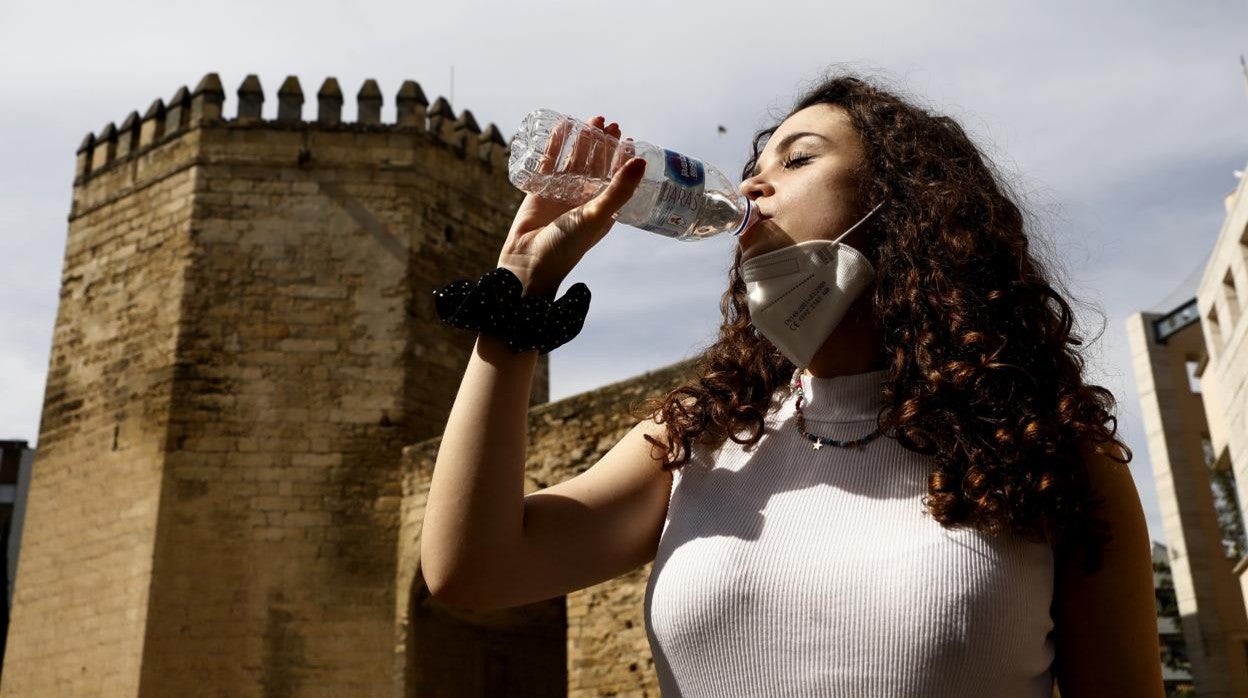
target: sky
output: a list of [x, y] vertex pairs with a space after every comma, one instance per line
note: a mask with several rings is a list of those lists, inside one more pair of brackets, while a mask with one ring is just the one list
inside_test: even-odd
[[[307, 94], [333, 75], [348, 96], [342, 118], [355, 120], [354, 94], [366, 78], [376, 79], [384, 92], [383, 121], [394, 122], [394, 96], [404, 79], [418, 81], [431, 103], [440, 95], [511, 137], [526, 112], [543, 106], [586, 119], [602, 113], [627, 135], [702, 159], [737, 182], [755, 131], [779, 122], [796, 96], [829, 71], [850, 69], [960, 122], [1006, 177], [1036, 221], [1033, 242], [1058, 261], [1057, 279], [1073, 297], [1081, 335], [1090, 341], [1088, 379], [1116, 394], [1120, 435], [1136, 454], [1131, 466], [1153, 539], [1165, 543], [1125, 330], [1130, 314], [1155, 307], [1205, 262], [1224, 218], [1223, 200], [1248, 160], [1248, 92], [1238, 56], [1248, 52], [1248, 0], [1003, 2], [999, 0], [867, 3], [772, 1], [765, 3], [640, 0], [626, 4], [536, 1], [516, 2], [216, 1], [208, 5], [174, 0], [123, 2], [85, 13], [77, 3], [51, 0], [37, 3], [0, 3], [0, 154], [0, 222], [7, 259], [0, 283], [0, 437], [36, 444], [67, 232], [75, 152], [83, 137], [216, 71], [226, 89], [226, 115], [235, 115], [238, 87], [249, 73], [258, 75], [266, 94], [263, 118], [276, 118], [276, 90], [288, 74], [297, 76]], [[584, 329], [574, 340], [550, 353], [551, 400], [558, 400], [692, 357], [713, 342], [721, 319], [718, 305], [736, 243], [729, 235], [686, 244], [618, 223], [582, 260], [561, 288], [584, 281], [594, 294]]]

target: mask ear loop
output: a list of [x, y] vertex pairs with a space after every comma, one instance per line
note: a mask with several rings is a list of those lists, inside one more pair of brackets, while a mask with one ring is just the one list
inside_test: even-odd
[[884, 200], [866, 214], [857, 222], [845, 231], [832, 242], [839, 243], [847, 235], [858, 227], [867, 220], [885, 204]]

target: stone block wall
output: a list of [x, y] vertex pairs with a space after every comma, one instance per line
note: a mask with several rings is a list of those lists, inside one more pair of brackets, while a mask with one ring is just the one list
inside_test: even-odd
[[194, 171], [183, 166], [196, 147], [192, 136], [152, 147], [128, 167], [101, 173], [97, 189], [76, 198], [66, 249], [40, 428], [39, 448], [32, 472], [0, 696], [136, 695], [146, 627], [151, 575], [170, 417], [181, 300], [192, 255], [191, 194], [195, 185]]
[[[469, 613], [443, 606], [430, 597], [419, 572], [420, 529], [441, 436], [404, 448], [396, 614], [399, 619], [406, 676], [423, 678], [431, 685], [445, 685], [438, 676], [487, 677], [493, 672], [501, 677], [526, 675], [524, 685], [546, 686], [557, 682], [570, 698], [608, 695], [659, 698], [658, 684], [643, 621], [643, 601], [652, 563], [608, 582], [568, 595], [515, 608], [483, 613]], [[640, 376], [530, 409], [524, 490], [527, 495], [578, 475], [593, 466], [638, 423], [630, 409], [647, 398], [660, 396], [694, 379], [693, 358]], [[525, 627], [532, 636], [524, 642], [509, 642], [493, 649], [465, 628], [486, 628], [494, 635], [514, 631]], [[543, 662], [546, 673], [537, 676], [521, 674], [536, 663], [535, 647], [556, 658], [567, 657], [563, 667]], [[414, 650], [428, 645], [427, 636], [442, 638], [439, 656]], [[550, 635], [552, 627], [561, 630], [562, 647], [539, 640]], [[450, 666], [439, 663], [440, 656], [456, 656], [459, 662]], [[404, 696], [434, 695], [407, 689]], [[462, 695], [496, 695], [467, 689]]]
[[[216, 75], [84, 140], [79, 151], [58, 317], [1, 695], [392, 695], [396, 685], [394, 595], [401, 495], [399, 459], [402, 446], [440, 434], [473, 344], [470, 334], [441, 326], [430, 295], [437, 286], [491, 269], [522, 194], [506, 181], [507, 143], [493, 124], [482, 132], [467, 109], [457, 116], [442, 97], [429, 106], [417, 83], [406, 81], [396, 96], [395, 123], [381, 123], [382, 92], [371, 79], [357, 92], [358, 122], [341, 121], [342, 92], [332, 77], [318, 90], [315, 119], [303, 117], [303, 91], [293, 76], [278, 89], [277, 119], [262, 119], [263, 91], [255, 75], [242, 82], [233, 119], [225, 116], [225, 93]], [[540, 359], [532, 402], [547, 400], [548, 358]]]

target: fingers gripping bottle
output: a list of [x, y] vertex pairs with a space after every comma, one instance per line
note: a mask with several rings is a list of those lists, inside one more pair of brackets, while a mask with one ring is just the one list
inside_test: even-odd
[[699, 160], [641, 141], [619, 140], [579, 120], [548, 109], [537, 109], [526, 115], [510, 145], [509, 180], [522, 191], [576, 206], [594, 197], [608, 185], [614, 172], [632, 157], [643, 157], [647, 162], [645, 175], [632, 196], [614, 216], [617, 221], [680, 241], [698, 241], [727, 232], [739, 235], [759, 218], [751, 199], [740, 194], [737, 187], [721, 171]]

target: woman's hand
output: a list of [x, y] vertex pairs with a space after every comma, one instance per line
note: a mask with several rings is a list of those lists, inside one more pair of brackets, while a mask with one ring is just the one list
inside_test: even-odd
[[[582, 132], [573, 147], [566, 170], [594, 177], [612, 177], [608, 186], [595, 197], [576, 207], [529, 193], [520, 205], [499, 257], [498, 266], [510, 269], [524, 284], [524, 294], [553, 298], [560, 284], [584, 255], [605, 235], [615, 222], [614, 215], [633, 195], [644, 174], [645, 160], [635, 157], [631, 140], [620, 141], [617, 148], [605, 147], [605, 134], [619, 140], [620, 130], [615, 122], [604, 128], [604, 117], [598, 116], [590, 122], [591, 128]], [[568, 130], [565, 121], [551, 135], [540, 172], [552, 173]]]

